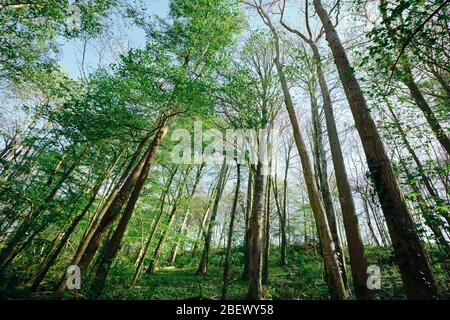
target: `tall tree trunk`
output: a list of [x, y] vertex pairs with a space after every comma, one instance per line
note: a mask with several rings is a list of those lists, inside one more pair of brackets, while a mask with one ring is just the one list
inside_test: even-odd
[[251, 164], [249, 164], [248, 174], [247, 189], [246, 207], [245, 212], [245, 218], [244, 251], [244, 264], [242, 276], [242, 280], [248, 280], [249, 276], [249, 270], [250, 248], [250, 233], [251, 235], [250, 226], [250, 218], [252, 210], [252, 201], [253, 179], [253, 173]]
[[[128, 165], [122, 174], [107, 200], [100, 209], [95, 220], [86, 235], [82, 240], [70, 264], [82, 267], [87, 266], [99, 246], [101, 241], [106, 234], [108, 228], [118, 215], [115, 214], [119, 211], [131, 192], [138, 178], [148, 152], [144, 153], [136, 165], [135, 162], [138, 158], [143, 148], [150, 137], [150, 134], [146, 134], [137, 147]], [[66, 282], [68, 275], [64, 273], [57, 286], [53, 294], [54, 299], [59, 298], [65, 290], [66, 286]], [[80, 264], [87, 250], [94, 252], [89, 254], [89, 259], [84, 259], [83, 264]]]
[[264, 186], [265, 178], [262, 172], [263, 165], [259, 159], [254, 176], [254, 182], [252, 206], [252, 210], [250, 218], [250, 223], [249, 227], [250, 231], [250, 243], [249, 266], [249, 289], [246, 297], [251, 300], [261, 300], [261, 264], [262, 242], [262, 237], [261, 233], [262, 229], [262, 217], [264, 210]]
[[199, 166], [191, 192], [189, 196], [189, 201], [187, 209], [180, 228], [178, 232], [180, 236], [177, 236], [175, 240], [175, 244], [173, 248], [172, 252], [170, 256], [169, 261], [171, 264], [175, 263], [175, 262], [180, 244], [183, 244], [181, 237], [184, 237], [187, 229], [187, 223], [189, 218], [192, 198], [193, 198], [200, 180], [201, 174], [204, 167], [204, 164], [203, 164]]
[[36, 291], [39, 287], [42, 281], [66, 244], [72, 234], [80, 221], [84, 218], [92, 206], [104, 182], [110, 175], [126, 148], [123, 148], [121, 153], [119, 153], [111, 165], [108, 171], [98, 181], [93, 188], [91, 196], [88, 202], [83, 209], [74, 219], [63, 235], [55, 249], [47, 257], [42, 264], [42, 266], [36, 275], [32, 278], [31, 290]]
[[336, 180], [339, 196], [339, 202], [341, 206], [342, 214], [347, 241], [354, 289], [357, 299], [367, 300], [372, 299], [373, 295], [367, 287], [367, 260], [364, 251], [364, 246], [360, 234], [358, 220], [348, 179], [341, 147], [334, 117], [330, 94], [322, 67], [321, 58], [317, 45], [312, 41], [307, 42], [311, 48], [316, 69], [320, 89], [322, 96], [325, 119], [333, 164], [335, 171]]
[[[355, 292], [358, 299], [363, 299], [368, 300], [374, 297], [367, 287], [367, 260], [365, 256], [363, 243], [360, 234], [358, 221], [345, 166], [333, 112], [331, 100], [327, 82], [322, 68], [321, 57], [316, 43], [320, 40], [320, 36], [314, 40], [309, 27], [308, 1], [305, 1], [305, 21], [309, 37], [300, 32], [289, 27], [283, 22], [282, 16], [280, 21], [285, 28], [298, 36], [309, 45], [313, 53], [313, 60], [321, 92], [331, 152], [335, 173], [344, 226], [348, 247], [352, 275]], [[282, 12], [284, 14], [284, 6]]]
[[281, 246], [280, 265], [284, 267], [287, 263], [287, 241], [286, 230], [287, 208], [287, 195], [288, 181], [287, 181], [290, 162], [291, 151], [292, 149], [292, 144], [289, 144], [288, 151], [285, 163], [285, 167], [283, 183], [283, 203], [280, 220], [281, 238]]
[[343, 157], [331, 101], [328, 87], [322, 67], [320, 54], [316, 44], [312, 40], [309, 44], [313, 52], [313, 57], [319, 82], [319, 85], [322, 97], [328, 136], [339, 196], [348, 248], [351, 269], [354, 288], [357, 299], [361, 299], [365, 300], [372, 299], [373, 295], [367, 287], [367, 261], [360, 233], [358, 220]]
[[286, 107], [293, 130], [294, 139], [301, 161], [304, 177], [306, 184], [308, 195], [314, 216], [319, 229], [319, 236], [322, 246], [324, 261], [327, 266], [327, 269], [333, 277], [332, 282], [334, 287], [329, 289], [335, 291], [337, 296], [341, 299], [348, 299], [348, 293], [345, 287], [340, 271], [339, 265], [326, 214], [324, 209], [315, 183], [310, 161], [305, 143], [300, 130], [292, 99], [284, 73], [280, 58], [280, 43], [278, 35], [268, 16], [260, 7], [258, 11], [270, 28], [275, 41], [275, 47], [276, 53], [275, 62], [284, 97]]
[[[414, 179], [410, 185], [415, 195], [416, 201], [418, 205], [423, 218], [426, 224], [430, 229], [434, 235], [436, 241], [439, 247], [444, 250], [445, 254], [447, 254], [450, 258], [450, 248], [449, 244], [445, 238], [444, 234], [442, 232], [441, 227], [435, 219], [435, 213], [428, 207], [425, 199], [423, 198], [422, 193], [416, 181]], [[404, 161], [400, 161], [400, 165], [408, 178], [413, 176], [409, 169]], [[393, 140], [394, 147], [400, 160], [401, 160], [401, 153], [397, 143]], [[393, 139], [392, 134], [390, 139]]]
[[374, 231], [367, 205], [365, 202], [365, 200], [363, 200], [364, 204], [364, 212], [366, 217], [367, 223], [368, 229], [369, 227], [370, 234], [375, 243], [377, 247], [381, 247], [382, 246], [379, 241]]
[[240, 166], [241, 166], [238, 162], [236, 166], [237, 174], [237, 179], [236, 183], [234, 196], [231, 213], [229, 225], [228, 237], [227, 242], [226, 253], [224, 265], [223, 284], [222, 289], [222, 293], [221, 297], [223, 301], [226, 299], [227, 292], [230, 279], [229, 275], [230, 271], [230, 263], [231, 257], [233, 236], [234, 226], [236, 215], [239, 196], [240, 184], [241, 177]]
[[276, 184], [277, 180], [276, 173], [274, 179], [272, 179], [272, 188], [277, 209], [279, 221], [279, 227], [280, 233], [279, 237], [280, 253], [280, 259], [279, 263], [281, 267], [286, 266], [287, 262], [286, 261], [286, 250], [287, 252], [286, 244], [287, 246], [286, 239], [286, 219], [283, 208], [281, 206], [278, 199], [279, 195], [278, 192], [278, 188]]
[[226, 183], [228, 170], [229, 167], [224, 157], [224, 159], [217, 184], [217, 188], [214, 202], [210, 219], [207, 228], [204, 241], [204, 246], [201, 259], [198, 268], [197, 273], [207, 275], [208, 271], [209, 253], [213, 232], [216, 224], [216, 218], [218, 211], [219, 207], [219, 203], [222, 196], [223, 189]]
[[178, 165], [171, 173], [167, 182], [166, 187], [162, 194], [160, 198], [160, 206], [159, 211], [153, 224], [151, 230], [150, 234], [148, 236], [144, 245], [141, 249], [138, 255], [136, 262], [135, 261], [136, 268], [135, 272], [131, 281], [131, 285], [134, 285], [140, 274], [146, 253], [155, 235], [161, 221], [163, 215], [166, 202], [173, 180], [178, 170]]
[[268, 176], [267, 180], [266, 189], [266, 202], [264, 222], [264, 247], [262, 259], [262, 285], [269, 285], [269, 265], [270, 243], [270, 220], [271, 206], [270, 208], [271, 203], [270, 199], [271, 181], [271, 176]]
[[13, 237], [9, 240], [7, 244], [0, 254], [0, 275], [4, 270], [14, 259], [17, 254], [13, 254], [19, 246], [24, 237], [31, 227], [33, 220], [37, 219], [49, 206], [54, 197], [68, 178], [77, 167], [89, 150], [90, 146], [88, 144], [67, 170], [63, 174], [56, 184], [49, 193], [40, 205], [35, 210], [31, 209], [29, 214], [25, 218], [25, 219], [20, 225], [17, 229]]
[[179, 183], [178, 189], [174, 201], [167, 223], [163, 230], [161, 232], [159, 242], [155, 248], [154, 253], [152, 259], [147, 268], [146, 273], [150, 274], [154, 272], [159, 261], [160, 256], [162, 251], [165, 239], [167, 237], [167, 233], [171, 226], [175, 218], [176, 212], [182, 196], [184, 187], [185, 187], [188, 176], [191, 170], [190, 166], [185, 173], [183, 179]]
[[370, 115], [367, 103], [336, 31], [320, 0], [313, 0], [314, 6], [324, 28], [327, 40], [331, 48], [333, 55], [355, 122], [356, 127], [361, 138], [370, 172], [385, 216], [394, 248], [395, 257], [398, 264], [408, 298], [413, 299], [431, 299], [437, 297], [437, 290], [431, 268], [424, 249], [416, 232], [414, 223], [410, 215], [384, 147], [374, 122]]
[[31, 287], [30, 286], [31, 291], [36, 291], [64, 247], [77, 226], [78, 224], [84, 217], [91, 207], [94, 202], [96, 198], [103, 181], [102, 178], [95, 186], [91, 196], [88, 202], [81, 212], [75, 217], [70, 225], [67, 229], [56, 247], [45, 260], [37, 274], [33, 277]]
[[445, 130], [440, 124], [431, 108], [425, 99], [417, 84], [414, 79], [410, 67], [404, 64], [401, 72], [405, 75], [402, 78], [403, 83], [408, 87], [410, 93], [416, 104], [422, 112], [436, 138], [448, 155], [450, 155], [450, 139]]
[[[411, 156], [413, 160], [416, 165], [417, 172], [418, 172], [421, 180], [428, 193], [432, 198], [438, 208], [444, 205], [447, 205], [446, 201], [440, 197], [436, 189], [432, 183], [430, 179], [426, 174], [426, 169], [424, 168], [415, 151], [411, 145], [407, 137], [406, 133], [403, 129], [400, 122], [393, 109], [389, 101], [386, 101], [386, 105], [393, 120], [398, 133], [404, 146]], [[447, 221], [450, 226], [449, 216], [446, 210], [437, 209], [440, 215], [442, 215]]]
[[147, 152], [141, 169], [139, 175], [123, 213], [121, 218], [111, 238], [106, 245], [105, 251], [99, 260], [97, 271], [90, 287], [90, 296], [93, 298], [98, 298], [102, 291], [113, 260], [117, 254], [124, 234], [140, 194], [150, 170], [151, 163], [155, 155], [158, 148], [167, 132], [169, 127], [168, 121], [165, 117], [163, 121], [164, 125], [157, 130]]
[[[331, 233], [335, 247], [344, 284], [348, 291], [348, 282], [345, 264], [345, 258], [342, 246], [342, 244], [338, 228], [338, 223], [328, 180], [328, 174], [325, 151], [323, 145], [323, 134], [319, 114], [319, 109], [315, 93], [315, 84], [310, 82], [309, 87], [313, 128], [315, 160], [316, 164], [318, 179], [318, 187], [321, 192], [328, 221]], [[315, 80], [310, 80], [311, 82]]]
[[211, 207], [211, 203], [213, 202], [210, 202], [207, 207], [201, 221], [201, 223], [199, 226], [195, 242], [192, 249], [192, 255], [195, 256], [198, 250], [198, 247], [203, 238], [205, 232], [204, 231], [206, 224], [206, 223], [208, 220], [209, 215]]
[[[388, 233], [386, 230], [384, 221], [380, 215], [378, 215], [378, 212], [372, 201], [366, 197], [366, 203], [371, 212], [375, 222], [378, 231], [382, 239], [382, 241], [384, 245], [382, 246], [388, 247], [391, 245], [391, 241], [389, 237]], [[367, 190], [366, 193], [367, 195]]]

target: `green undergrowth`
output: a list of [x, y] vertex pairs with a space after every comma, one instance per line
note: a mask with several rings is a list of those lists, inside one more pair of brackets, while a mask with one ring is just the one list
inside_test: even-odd
[[[182, 299], [200, 297], [220, 299], [222, 289], [224, 250], [214, 249], [210, 255], [208, 275], [201, 275], [196, 273], [200, 255], [186, 252], [179, 255], [175, 264], [170, 265], [162, 259], [157, 271], [152, 274], [143, 273], [134, 286], [130, 286], [130, 280], [133, 276], [134, 268], [132, 260], [127, 257], [121, 256], [113, 266], [100, 299], [131, 299], [136, 300], [157, 299]], [[279, 249], [275, 246], [271, 248], [270, 257], [270, 264], [269, 283], [263, 286], [263, 298], [268, 299], [329, 299], [329, 293], [323, 278], [323, 262], [314, 246], [292, 245], [288, 249], [288, 264], [282, 268], [279, 263]], [[30, 293], [26, 285], [30, 278], [31, 268], [26, 268], [22, 258], [19, 263], [7, 272], [0, 286], [0, 296], [5, 299], [24, 298], [46, 299], [50, 298], [52, 289], [62, 273], [63, 265], [53, 268], [44, 282], [39, 293]], [[381, 248], [366, 248], [367, 255], [370, 265], [379, 265], [381, 272], [381, 288], [374, 291], [377, 299], [405, 299], [400, 275], [394, 261], [391, 251]], [[230, 273], [231, 279], [228, 290], [227, 299], [243, 299], [247, 293], [248, 283], [242, 279], [243, 253], [242, 248], [233, 249]], [[448, 276], [444, 267], [445, 263], [444, 257], [437, 250], [431, 249], [430, 254], [434, 273], [442, 298], [449, 299]], [[89, 276], [82, 278], [82, 289], [77, 292], [65, 292], [64, 299], [84, 299], [87, 295]], [[351, 281], [350, 269], [346, 271]]]

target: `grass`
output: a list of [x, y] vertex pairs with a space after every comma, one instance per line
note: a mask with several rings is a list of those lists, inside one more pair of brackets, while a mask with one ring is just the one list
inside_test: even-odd
[[[223, 276], [223, 250], [212, 250], [210, 257], [208, 276], [196, 274], [199, 257], [188, 253], [180, 254], [174, 266], [162, 265], [154, 274], [143, 274], [134, 286], [130, 288], [129, 283], [134, 271], [132, 261], [126, 257], [121, 257], [111, 271], [101, 299], [129, 299], [133, 300], [160, 299], [183, 299], [201, 296], [219, 299], [221, 295]], [[288, 265], [284, 267], [279, 266], [279, 250], [275, 247], [271, 248], [269, 284], [263, 287], [263, 298], [268, 299], [329, 299], [328, 290], [323, 278], [323, 264], [321, 259], [313, 248], [300, 245], [291, 245], [288, 251]], [[62, 273], [63, 265], [53, 268], [43, 285], [41, 293], [31, 295], [24, 285], [30, 277], [30, 269], [19, 265], [9, 272], [0, 286], [0, 298], [49, 298], [52, 289]], [[381, 282], [381, 288], [375, 291], [376, 299], [406, 299], [403, 292], [401, 278], [390, 251], [378, 248], [367, 248], [369, 264], [377, 264], [381, 266], [382, 275]], [[243, 254], [241, 248], [235, 248], [232, 254], [231, 280], [228, 290], [227, 299], [243, 299], [247, 293], [248, 283], [242, 279], [242, 270]], [[443, 298], [450, 298], [448, 275], [440, 263], [433, 263], [434, 273]], [[75, 293], [67, 292], [64, 298], [73, 299], [83, 298], [83, 282], [81, 293]], [[439, 252], [432, 250], [431, 255], [434, 260], [443, 259]], [[81, 281], [89, 283], [89, 277], [84, 277]], [[351, 275], [348, 269], [348, 274], [351, 280]]]

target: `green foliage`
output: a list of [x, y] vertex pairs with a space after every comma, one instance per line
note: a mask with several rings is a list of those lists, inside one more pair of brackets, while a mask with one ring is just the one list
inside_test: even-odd
[[26, 79], [53, 65], [58, 48], [57, 38], [60, 36], [65, 37], [75, 37], [83, 33], [92, 34], [100, 32], [102, 24], [102, 19], [106, 17], [111, 9], [117, 4], [117, 0], [104, 0], [96, 1], [86, 0], [73, 2], [68, 0], [31, 0], [29, 1], [3, 1], [0, 7], [0, 79], [10, 79], [14, 81]]
[[[175, 266], [161, 266], [157, 272], [151, 275], [144, 274], [134, 287], [126, 286], [133, 272], [133, 266], [131, 257], [123, 253], [120, 259], [115, 265], [101, 299], [129, 299], [133, 300], [152, 299], [182, 299], [201, 296], [219, 298], [221, 293], [224, 250], [212, 250], [211, 255], [211, 268], [207, 277], [195, 274], [199, 256], [189, 252], [181, 253]], [[287, 267], [283, 268], [279, 267], [279, 252], [278, 247], [271, 247], [269, 285], [263, 289], [265, 298], [274, 299], [328, 299], [328, 289], [323, 279], [323, 262], [313, 247], [301, 245], [290, 245], [288, 249], [289, 262]], [[392, 252], [386, 248], [366, 247], [369, 264], [375, 264], [381, 267], [382, 275], [381, 289], [375, 290], [376, 299], [405, 299], [399, 272], [393, 260]], [[0, 288], [0, 297], [19, 297], [26, 298], [31, 296], [24, 286], [17, 286], [17, 283], [26, 282], [30, 270], [26, 265], [26, 259], [21, 259], [21, 263], [16, 266], [14, 273], [10, 273]], [[241, 299], [246, 296], [248, 285], [246, 281], [241, 280], [241, 271], [243, 260], [242, 248], [234, 248], [232, 254], [231, 279], [227, 299]], [[448, 296], [446, 289], [446, 279], [442, 272], [442, 263], [437, 263], [432, 266], [437, 276], [438, 284], [444, 297]], [[432, 259], [444, 263], [445, 257], [435, 248], [430, 248]], [[53, 282], [57, 281], [60, 273], [52, 272], [45, 286], [51, 287]], [[67, 294], [66, 298], [77, 299], [83, 299], [83, 295], [75, 295]], [[39, 297], [48, 298], [44, 290]]]
[[[171, 114], [167, 137], [177, 128], [191, 129], [194, 121], [202, 119], [203, 129], [220, 128], [258, 129], [274, 123], [283, 106], [282, 94], [274, 62], [274, 43], [270, 34], [254, 30], [237, 38], [242, 31], [249, 29], [239, 0], [171, 0], [168, 18], [143, 16], [127, 2], [127, 15], [147, 33], [146, 44], [137, 49], [130, 49], [106, 68], [98, 68], [81, 79], [71, 79], [58, 65], [59, 41], [100, 34], [111, 11], [124, 3], [116, 0], [83, 1], [55, 0], [3, 1], [0, 7], [0, 82], [10, 85], [18, 118], [13, 129], [1, 133], [3, 140], [0, 161], [0, 255], [8, 257], [10, 247], [12, 255], [5, 268], [1, 267], [0, 298], [49, 298], [86, 233], [114, 189], [120, 189], [129, 173], [125, 168], [133, 168], [149, 147], [161, 116]], [[443, 42], [447, 31], [445, 11], [439, 11], [420, 33], [413, 34], [415, 26], [423, 22], [443, 2], [401, 1], [397, 3], [382, 3], [379, 9], [384, 21], [368, 34], [368, 54], [364, 60], [364, 83], [368, 83], [372, 111], [380, 111], [380, 118], [385, 116], [387, 106], [392, 109], [393, 118], [378, 121], [389, 151], [406, 148], [410, 155], [400, 152], [392, 163], [412, 212], [418, 212], [425, 223], [417, 223], [417, 230], [424, 240], [430, 240], [429, 250], [438, 285], [444, 297], [448, 296], [446, 269], [449, 262], [442, 249], [437, 247], [426, 225], [431, 223], [445, 230], [450, 208], [445, 192], [438, 190], [436, 197], [423, 192], [423, 174], [443, 189], [447, 184], [450, 167], [440, 155], [429, 157], [435, 150], [427, 128], [418, 125], [414, 100], [399, 86], [384, 87], [397, 56], [403, 53], [392, 80], [401, 85], [410, 67], [414, 75], [423, 69], [430, 73], [418, 81], [439, 120], [447, 120], [448, 104], [445, 88], [438, 76], [448, 69], [448, 51]], [[171, 157], [174, 142], [166, 137], [158, 147], [132, 217], [127, 226], [120, 250], [115, 256], [101, 299], [180, 299], [195, 296], [219, 297], [222, 289], [225, 250], [213, 243], [209, 258], [209, 275], [201, 276], [196, 274], [203, 242], [200, 225], [214, 195], [213, 188], [217, 174], [217, 166], [206, 166], [202, 182], [192, 200], [189, 196], [195, 177], [193, 167], [173, 165]], [[298, 162], [292, 160], [288, 175], [297, 181], [287, 187], [289, 219], [287, 230], [289, 236], [288, 265], [280, 268], [280, 249], [271, 243], [269, 259], [269, 284], [263, 288], [263, 297], [269, 299], [327, 299], [329, 295], [317, 241], [317, 226], [309, 202], [299, 196]], [[283, 67], [292, 90], [301, 93], [305, 83], [316, 77], [310, 52], [281, 32]], [[369, 264], [378, 264], [382, 270], [382, 288], [374, 293], [380, 299], [404, 299], [402, 283], [391, 249], [366, 246]], [[233, 241], [228, 299], [241, 299], [247, 294], [248, 283], [242, 279], [245, 201], [240, 199]], [[154, 224], [161, 207], [162, 195], [175, 168], [176, 172], [163, 208], [161, 221], [144, 259], [144, 266], [151, 261], [161, 235], [167, 231], [156, 274], [143, 273], [134, 286], [128, 286], [134, 273], [136, 258]], [[36, 292], [29, 291], [31, 284], [74, 221], [78, 223], [53, 262]], [[83, 281], [89, 284], [117, 226], [119, 214], [111, 225], [93, 261], [83, 273]], [[232, 193], [222, 196], [216, 225], [222, 242], [226, 237]], [[424, 150], [420, 154], [421, 167], [408, 149], [409, 137]], [[377, 211], [378, 201], [370, 181], [364, 195]], [[89, 285], [83, 285], [82, 291], [66, 292], [64, 298], [85, 299]], [[174, 221], [169, 223], [168, 215], [176, 201], [177, 190], [182, 190]], [[175, 264], [168, 261], [178, 239], [182, 244]], [[179, 232], [184, 215], [189, 211], [187, 234]], [[278, 220], [272, 218], [272, 237], [279, 237]], [[86, 212], [80, 221], [75, 220], [81, 212]], [[401, 120], [393, 119], [397, 113], [403, 115]], [[324, 70], [328, 68], [328, 61], [323, 61]], [[199, 245], [196, 252], [191, 251], [194, 245]], [[435, 75], [430, 65], [440, 72]]]

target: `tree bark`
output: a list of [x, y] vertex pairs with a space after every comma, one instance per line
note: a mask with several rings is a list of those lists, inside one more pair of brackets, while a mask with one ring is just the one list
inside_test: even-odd
[[[109, 226], [113, 223], [136, 183], [144, 163], [148, 150], [144, 153], [136, 165], [134, 162], [139, 156], [141, 151], [150, 137], [150, 134], [146, 134], [137, 147], [127, 167], [123, 172], [116, 185], [97, 215], [97, 219], [93, 223], [86, 235], [80, 244], [75, 255], [71, 261], [71, 265], [76, 265], [82, 268], [88, 265], [99, 246], [101, 241], [105, 236], [108, 230]], [[58, 299], [66, 289], [66, 281], [68, 276], [65, 272], [60, 281], [53, 294], [53, 299]], [[88, 257], [85, 257], [87, 252], [89, 252]]]
[[67, 170], [63, 174], [56, 184], [49, 193], [43, 201], [42, 204], [37, 207], [36, 210], [31, 209], [29, 214], [26, 216], [24, 221], [19, 226], [14, 234], [0, 254], [0, 275], [4, 270], [14, 259], [17, 254], [18, 253], [14, 254], [22, 241], [24, 236], [29, 231], [32, 226], [33, 220], [40, 216], [40, 214], [46, 210], [49, 206], [54, 197], [67, 179], [77, 167], [89, 150], [90, 146], [88, 144]]
[[322, 246], [324, 261], [327, 266], [327, 269], [333, 277], [332, 282], [334, 287], [329, 289], [335, 291], [339, 299], [346, 299], [349, 297], [340, 272], [339, 263], [337, 259], [335, 249], [327, 219], [326, 213], [321, 202], [314, 179], [314, 177], [306, 146], [300, 130], [291, 95], [289, 90], [280, 59], [280, 43], [278, 35], [267, 14], [261, 8], [257, 8], [259, 13], [265, 22], [270, 28], [275, 41], [275, 47], [276, 53], [275, 62], [284, 97], [286, 107], [293, 130], [294, 139], [300, 158], [307, 189], [309, 201], [318, 227], [319, 236]]
[[250, 242], [249, 265], [249, 289], [247, 295], [247, 299], [252, 300], [261, 300], [261, 263], [262, 241], [261, 231], [262, 227], [262, 216], [264, 209], [264, 176], [262, 173], [262, 168], [263, 164], [259, 160], [254, 175], [254, 182], [252, 206], [252, 210], [250, 220]]
[[141, 249], [138, 256], [135, 264], [136, 268], [135, 272], [131, 281], [131, 285], [134, 285], [140, 274], [146, 253], [160, 224], [164, 211], [165, 204], [174, 178], [178, 170], [178, 165], [171, 173], [165, 189], [162, 194], [160, 200], [160, 208], [152, 227], [150, 234], [148, 236], [144, 245]]
[[249, 223], [252, 210], [252, 203], [253, 177], [253, 173], [251, 164], [249, 164], [248, 174], [247, 189], [246, 207], [245, 214], [245, 224], [244, 247], [244, 264], [242, 276], [242, 280], [248, 280], [249, 276], [249, 270], [250, 248], [250, 223]]
[[90, 297], [94, 298], [98, 298], [102, 291], [113, 260], [119, 250], [122, 239], [129, 221], [130, 220], [136, 204], [150, 169], [151, 163], [162, 140], [169, 129], [168, 120], [164, 118], [162, 127], [157, 130], [146, 154], [139, 175], [123, 213], [121, 218], [111, 238], [107, 244], [104, 252], [100, 259], [96, 273], [90, 287]]
[[204, 246], [201, 259], [199, 265], [197, 272], [198, 273], [206, 276], [208, 272], [209, 254], [210, 247], [213, 233], [216, 223], [216, 218], [218, 211], [219, 207], [219, 203], [222, 196], [223, 189], [226, 183], [226, 178], [228, 171], [228, 166], [224, 157], [224, 159], [217, 184], [217, 188], [214, 202], [210, 219], [208, 224], [204, 241]]
[[[191, 202], [194, 195], [196, 191], [198, 185], [200, 181], [201, 174], [204, 167], [203, 163], [198, 169], [192, 190], [189, 197], [189, 204], [182, 222], [182, 224], [179, 230], [179, 234], [183, 237], [184, 237], [187, 229], [187, 223], [189, 218], [191, 206]], [[175, 262], [180, 244], [183, 244], [182, 238], [181, 240], [180, 237], [176, 237], [174, 247], [170, 256], [169, 262], [172, 264], [175, 263]]]
[[345, 264], [345, 258], [338, 226], [337, 216], [335, 210], [328, 180], [328, 174], [325, 151], [323, 145], [323, 133], [320, 121], [319, 113], [319, 109], [315, 93], [315, 85], [310, 83], [308, 90], [310, 91], [311, 109], [313, 126], [314, 146], [315, 157], [314, 158], [316, 164], [318, 179], [318, 188], [321, 192], [328, 221], [331, 233], [335, 247], [344, 284], [348, 291], [348, 282]]
[[262, 259], [262, 285], [269, 285], [269, 265], [270, 243], [270, 217], [271, 209], [270, 207], [271, 203], [270, 199], [271, 181], [271, 176], [267, 176], [266, 193], [266, 204], [265, 208], [264, 227], [264, 247]]
[[448, 155], [450, 155], [450, 139], [447, 134], [445, 129], [441, 126], [434, 113], [419, 88], [413, 77], [412, 72], [408, 66], [404, 65], [401, 72], [405, 75], [402, 78], [403, 83], [408, 87], [409, 91], [416, 104], [422, 112], [436, 138]]
[[175, 197], [173, 206], [169, 215], [168, 221], [165, 227], [161, 232], [159, 241], [155, 249], [152, 259], [147, 268], [146, 273], [151, 274], [155, 271], [157, 265], [162, 251], [165, 239], [167, 237], [167, 233], [171, 226], [174, 220], [177, 210], [178, 206], [180, 202], [187, 179], [191, 169], [191, 167], [189, 167], [186, 172], [182, 181], [179, 182], [179, 184], [176, 197]]
[[367, 260], [365, 255], [364, 248], [360, 233], [358, 220], [343, 157], [337, 129], [327, 82], [322, 67], [320, 54], [316, 44], [312, 40], [309, 44], [313, 52], [313, 57], [319, 82], [322, 98], [328, 136], [336, 179], [343, 219], [345, 232], [347, 240], [353, 283], [357, 299], [366, 300], [372, 299], [373, 295], [367, 287]]
[[231, 213], [229, 225], [228, 237], [227, 242], [226, 253], [224, 265], [223, 284], [222, 293], [221, 297], [224, 301], [226, 298], [228, 286], [230, 280], [229, 276], [230, 270], [230, 262], [231, 258], [232, 246], [233, 234], [238, 202], [239, 197], [240, 183], [241, 178], [240, 165], [238, 162], [236, 166], [237, 174], [237, 179], [236, 183], [234, 196]]
[[414, 223], [410, 215], [404, 198], [401, 192], [389, 160], [374, 122], [370, 115], [367, 103], [336, 31], [320, 0], [313, 0], [314, 6], [324, 28], [327, 40], [330, 46], [355, 122], [356, 127], [361, 138], [370, 172], [384, 213], [394, 248], [395, 257], [398, 264], [408, 298], [413, 299], [432, 299], [437, 297], [437, 290], [431, 268], [424, 249], [416, 232]]
[[84, 217], [91, 207], [94, 202], [101, 187], [103, 180], [102, 178], [95, 186], [91, 196], [88, 202], [81, 212], [75, 217], [70, 225], [67, 229], [53, 252], [51, 252], [47, 259], [46, 258], [41, 268], [38, 272], [33, 278], [31, 288], [30, 286], [31, 291], [36, 291], [44, 279], [46, 275], [57, 258], [71, 236], [78, 224]]

